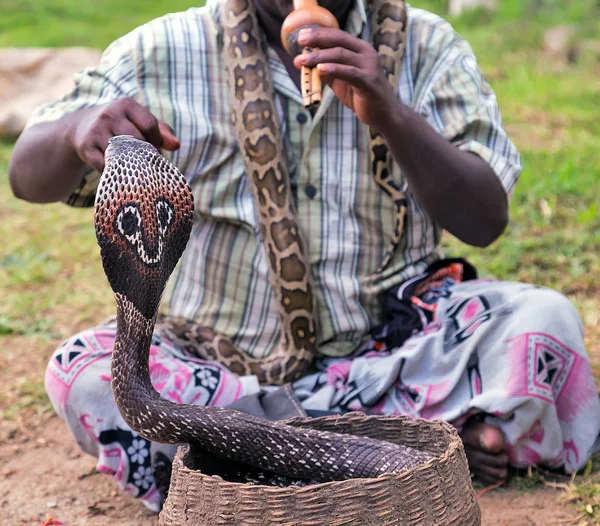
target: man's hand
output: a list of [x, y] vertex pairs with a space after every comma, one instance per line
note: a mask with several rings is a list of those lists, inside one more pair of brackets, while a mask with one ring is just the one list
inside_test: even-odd
[[146, 141], [158, 148], [173, 151], [179, 149], [180, 143], [168, 125], [156, 119], [146, 108], [129, 98], [124, 98], [104, 105], [86, 109], [85, 117], [74, 120], [67, 135], [75, 151], [82, 161], [100, 172], [104, 169], [104, 153], [107, 147], [109, 139], [117, 135], [131, 135], [138, 139]]
[[294, 63], [297, 68], [302, 66], [317, 67], [321, 74], [323, 81], [329, 84], [341, 102], [353, 111], [361, 122], [370, 126], [378, 126], [389, 117], [390, 107], [397, 103], [397, 97], [386, 77], [377, 52], [371, 44], [338, 29], [328, 28], [305, 28], [299, 32], [298, 43], [302, 46], [320, 49], [296, 57]]
[[320, 49], [295, 57], [294, 66], [318, 67], [324, 81], [330, 85], [341, 102], [354, 111], [359, 120], [381, 132], [395, 160], [402, 170], [412, 193], [434, 221], [466, 243], [482, 247], [489, 245], [501, 234], [508, 222], [507, 196], [498, 178], [487, 163], [476, 155], [459, 150], [436, 131], [424, 118], [402, 103], [394, 92], [386, 77], [377, 53], [371, 44], [337, 29], [325, 28], [301, 29], [298, 39], [299, 45]]
[[159, 121], [145, 108], [132, 99], [123, 98], [101, 106], [94, 106], [75, 111], [56, 121], [37, 124], [26, 129], [19, 138], [13, 150], [9, 167], [9, 176], [11, 187], [15, 196], [28, 201], [40, 203], [53, 202], [66, 198], [79, 186], [88, 164], [101, 173], [104, 167], [104, 154], [110, 138], [116, 135], [131, 135], [141, 140], [148, 141], [156, 147], [171, 151], [178, 149], [180, 145], [178, 140], [167, 124]]

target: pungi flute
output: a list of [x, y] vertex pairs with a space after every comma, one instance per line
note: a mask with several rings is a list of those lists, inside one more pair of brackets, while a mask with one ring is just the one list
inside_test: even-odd
[[[287, 52], [294, 56], [303, 53], [309, 53], [312, 49], [299, 47], [297, 40], [300, 29], [308, 27], [326, 27], [339, 28], [338, 22], [334, 15], [324, 8], [319, 6], [316, 0], [293, 0], [294, 9], [284, 21], [281, 30], [281, 37], [282, 43]], [[318, 68], [301, 67], [301, 91], [305, 108], [309, 109], [318, 106], [321, 101], [322, 84]]]

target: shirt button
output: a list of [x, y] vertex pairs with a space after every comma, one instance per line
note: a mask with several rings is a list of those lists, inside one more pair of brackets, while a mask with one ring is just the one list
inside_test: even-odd
[[297, 114], [297, 122], [302, 125], [303, 124], [304, 124], [307, 122], [308, 118], [306, 114], [302, 112], [301, 112]]
[[317, 191], [316, 187], [310, 184], [307, 184], [305, 188], [305, 194], [311, 199], [313, 199], [315, 196], [317, 192]]

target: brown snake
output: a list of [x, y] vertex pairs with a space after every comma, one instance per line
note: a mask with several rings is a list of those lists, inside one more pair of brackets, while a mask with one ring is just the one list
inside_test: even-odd
[[[115, 295], [117, 306], [117, 332], [112, 360], [112, 386], [118, 408], [128, 425], [148, 440], [170, 443], [190, 442], [217, 456], [290, 477], [321, 481], [374, 476], [404, 470], [431, 458], [425, 452], [377, 440], [294, 427], [282, 422], [270, 422], [232, 410], [170, 403], [160, 397], [151, 384], [148, 367], [148, 353], [163, 290], [189, 239], [194, 213], [192, 193], [183, 175], [151, 145], [123, 135], [110, 140], [95, 206], [95, 226], [105, 272]], [[175, 321], [168, 329], [203, 358], [219, 361], [238, 374], [256, 374], [262, 383], [285, 383], [299, 377], [313, 360], [317, 345], [315, 304], [306, 249], [295, 215], [272, 96], [272, 84], [251, 0], [228, 0], [222, 4], [222, 19], [232, 105], [232, 119], [254, 193], [262, 238], [270, 266], [271, 283], [280, 306], [281, 339], [278, 351], [263, 361], [251, 358], [209, 329]], [[393, 83], [404, 44], [406, 9], [403, 0], [377, 0], [372, 3], [375, 41], [388, 76]], [[389, 154], [381, 136], [371, 132], [372, 165], [377, 182], [399, 203], [398, 239], [404, 212], [401, 193], [388, 168]]]
[[[222, 34], [224, 61], [227, 66], [231, 96], [232, 120], [254, 193], [263, 242], [270, 266], [270, 281], [278, 304], [281, 329], [280, 343], [268, 358], [254, 359], [235, 347], [232, 343], [209, 327], [200, 326], [186, 319], [159, 318], [158, 329], [166, 337], [205, 359], [218, 361], [238, 375], [256, 375], [261, 384], [281, 385], [296, 380], [304, 374], [315, 357], [317, 346], [316, 307], [305, 244], [293, 210], [288, 176], [272, 93], [272, 81], [252, 0], [228, 0], [221, 5], [220, 20], [216, 20]], [[369, 5], [371, 12], [373, 44], [379, 54], [381, 64], [391, 84], [396, 86], [398, 69], [404, 52], [407, 12], [404, 0], [371, 0]], [[390, 168], [390, 155], [382, 135], [370, 128], [370, 151], [373, 175], [376, 182], [393, 200], [398, 209], [395, 233], [380, 266], [380, 271], [388, 265], [401, 238], [406, 210], [406, 200], [399, 183], [393, 179]]]

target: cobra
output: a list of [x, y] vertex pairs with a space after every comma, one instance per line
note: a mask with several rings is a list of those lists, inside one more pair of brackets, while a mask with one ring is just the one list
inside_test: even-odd
[[[126, 135], [112, 138], [105, 153], [106, 161], [96, 197], [94, 222], [104, 269], [115, 296], [117, 308], [117, 331], [111, 366], [112, 387], [118, 409], [129, 426], [146, 439], [166, 443], [192, 443], [217, 456], [277, 474], [306, 480], [323, 481], [375, 476], [390, 472], [399, 472], [427, 461], [430, 454], [387, 442], [296, 427], [285, 422], [272, 422], [227, 409], [174, 404], [161, 398], [150, 383], [148, 355], [163, 290], [189, 239], [194, 215], [192, 191], [181, 173], [151, 145]], [[210, 328], [197, 326], [185, 320], [160, 320], [161, 327], [204, 359], [217, 360], [237, 374], [255, 374], [262, 383], [283, 384], [301, 376], [314, 358], [317, 346], [316, 304], [304, 240], [294, 210], [272, 95], [272, 84], [251, 0], [228, 0], [222, 4], [222, 24], [231, 98], [232, 118], [253, 191], [263, 245], [267, 255], [271, 285], [279, 306], [281, 337], [277, 351], [264, 360], [252, 359]], [[395, 82], [396, 68], [403, 51], [406, 10], [403, 0], [372, 1], [375, 43], [390, 82]], [[396, 244], [402, 231], [403, 197], [388, 168], [389, 156], [382, 137], [372, 130], [370, 145], [375, 181], [399, 203]]]

